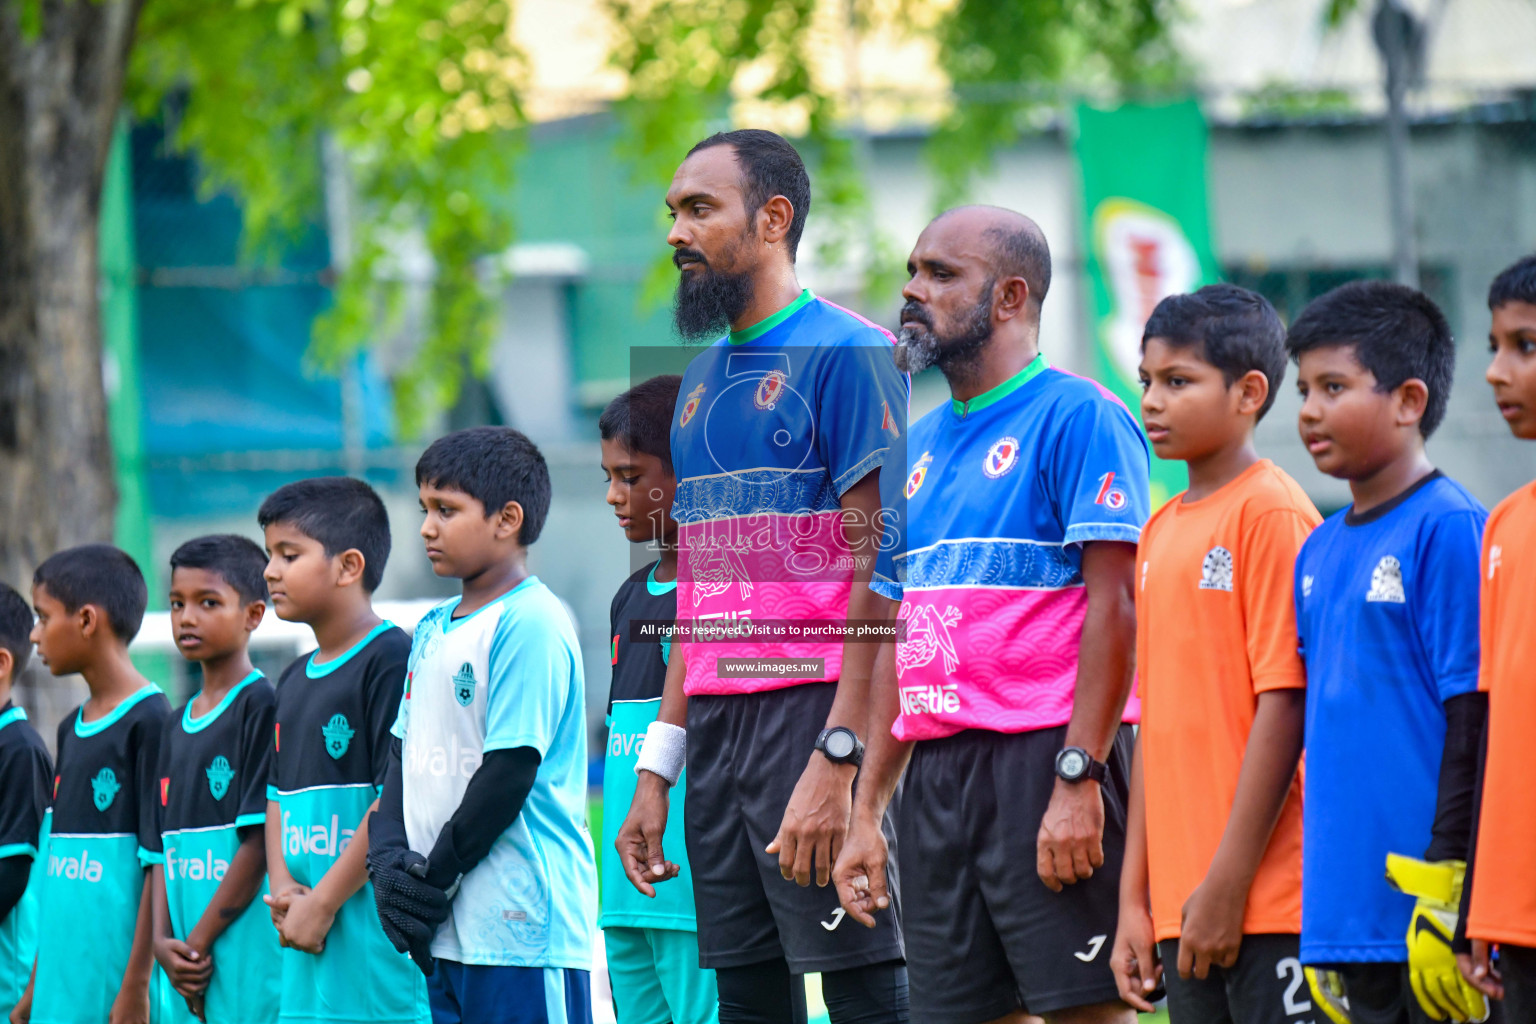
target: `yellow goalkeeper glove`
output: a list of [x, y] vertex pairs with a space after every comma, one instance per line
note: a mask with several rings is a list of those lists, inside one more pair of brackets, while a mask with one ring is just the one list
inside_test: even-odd
[[1337, 972], [1308, 966], [1304, 971], [1314, 1002], [1327, 1018], [1335, 1024], [1351, 1024], [1348, 1004], [1342, 979]]
[[1418, 899], [1407, 932], [1410, 984], [1423, 1011], [1435, 1021], [1484, 1022], [1490, 1014], [1488, 999], [1460, 974], [1451, 945], [1458, 920], [1466, 863], [1455, 860], [1429, 862], [1389, 852], [1386, 865], [1386, 878], [1395, 888]]

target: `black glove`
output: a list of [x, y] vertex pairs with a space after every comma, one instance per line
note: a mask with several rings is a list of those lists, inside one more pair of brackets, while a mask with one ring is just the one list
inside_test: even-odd
[[377, 909], [384, 932], [396, 949], [409, 955], [426, 976], [431, 976], [435, 967], [429, 945], [437, 929], [449, 916], [450, 901], [443, 891], [425, 881], [427, 863], [425, 858], [413, 851], [391, 848], [379, 852], [377, 857], [370, 851], [369, 863]]

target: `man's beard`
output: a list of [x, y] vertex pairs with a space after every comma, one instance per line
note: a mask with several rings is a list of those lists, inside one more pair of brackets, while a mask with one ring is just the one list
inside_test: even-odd
[[991, 319], [993, 286], [989, 281], [982, 289], [976, 304], [958, 320], [954, 334], [940, 335], [935, 331], [931, 316], [925, 308], [909, 301], [902, 311], [903, 322], [898, 337], [894, 360], [899, 370], [914, 375], [936, 364], [948, 376], [964, 376], [978, 361], [993, 333]]
[[674, 299], [674, 325], [679, 336], [686, 341], [712, 340], [730, 331], [733, 324], [745, 313], [753, 294], [753, 280], [749, 274], [718, 271], [711, 267], [699, 251], [684, 249], [674, 253], [674, 264], [685, 257], [699, 262], [701, 269], [683, 273], [680, 277]]

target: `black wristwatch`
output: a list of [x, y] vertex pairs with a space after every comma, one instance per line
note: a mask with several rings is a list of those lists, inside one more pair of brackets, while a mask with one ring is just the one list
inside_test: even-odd
[[1059, 751], [1055, 759], [1055, 773], [1061, 779], [1068, 782], [1078, 782], [1086, 779], [1101, 783], [1107, 778], [1108, 764], [1094, 760], [1086, 750], [1080, 747], [1068, 746]]
[[838, 726], [824, 729], [818, 736], [814, 748], [821, 752], [826, 758], [834, 763], [841, 764], [861, 765], [865, 749], [864, 745], [853, 731], [845, 727]]

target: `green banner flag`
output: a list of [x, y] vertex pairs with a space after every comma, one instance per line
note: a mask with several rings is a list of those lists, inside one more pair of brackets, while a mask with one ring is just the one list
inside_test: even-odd
[[[1076, 111], [1076, 154], [1082, 181], [1086, 262], [1092, 308], [1094, 376], [1125, 401], [1139, 417], [1140, 388], [1137, 371], [1142, 331], [1155, 305], [1168, 295], [1193, 290], [1219, 279], [1211, 245], [1206, 176], [1207, 127], [1197, 102], [1190, 100], [1158, 105], [1124, 104], [1108, 111], [1081, 104]], [[1188, 485], [1184, 464], [1152, 457], [1152, 497], [1155, 508]]]

